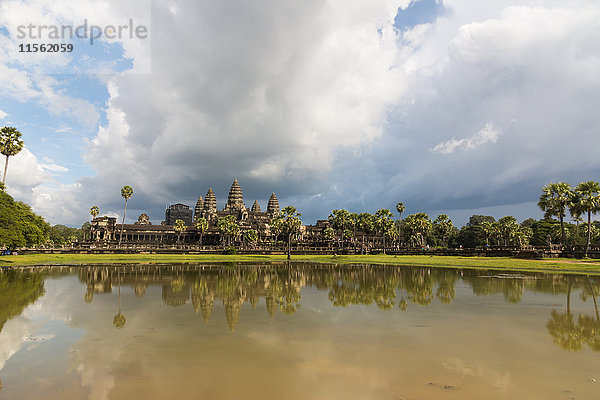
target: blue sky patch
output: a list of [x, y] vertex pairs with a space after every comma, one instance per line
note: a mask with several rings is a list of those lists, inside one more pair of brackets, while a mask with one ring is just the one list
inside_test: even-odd
[[394, 26], [400, 30], [405, 31], [419, 25], [434, 22], [445, 10], [442, 0], [416, 0], [411, 2], [405, 10], [399, 9], [394, 21]]

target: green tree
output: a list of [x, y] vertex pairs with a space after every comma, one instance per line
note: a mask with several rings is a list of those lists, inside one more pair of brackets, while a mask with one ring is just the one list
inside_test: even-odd
[[244, 237], [244, 241], [252, 246], [255, 246], [258, 240], [258, 233], [255, 229], [250, 229], [245, 232]]
[[591, 215], [600, 212], [600, 184], [594, 181], [580, 182], [574, 190], [574, 194], [572, 204], [571, 203], [572, 214], [578, 215], [587, 214], [587, 231], [586, 244], [584, 256], [587, 257], [590, 244], [592, 231], [591, 224]]
[[447, 247], [447, 242], [449, 237], [454, 229], [453, 222], [448, 216], [444, 214], [439, 214], [436, 218], [433, 223], [433, 227], [435, 232], [440, 238], [444, 247]]
[[335, 238], [335, 230], [332, 228], [328, 227], [323, 230], [323, 235], [324, 239], [328, 242], [328, 246], [331, 247], [331, 240], [332, 242]]
[[121, 190], [121, 195], [125, 200], [125, 205], [124, 212], [119, 240], [119, 246], [121, 245], [122, 241], [123, 231], [125, 219], [126, 210], [128, 201], [133, 195], [133, 190], [131, 186], [125, 185]]
[[426, 246], [426, 240], [425, 240], [427, 233], [432, 229], [432, 223], [427, 213], [420, 213], [412, 214], [406, 217], [403, 225], [406, 231], [407, 235], [412, 243], [421, 246]]
[[84, 240], [84, 230], [82, 229], [75, 228], [62, 225], [54, 225], [48, 229], [48, 238], [50, 242], [55, 245], [62, 246], [68, 245], [75, 241]]
[[524, 245], [529, 244], [534, 234], [532, 228], [526, 226], [524, 227], [520, 227], [516, 234], [520, 246]]
[[178, 242], [179, 244], [181, 235], [187, 228], [184, 221], [180, 219], [177, 219], [175, 222], [174, 229], [177, 233], [177, 244]]
[[22, 135], [16, 128], [4, 126], [0, 130], [0, 153], [6, 156], [5, 166], [4, 171], [2, 183], [4, 185], [5, 183], [9, 157], [18, 154], [22, 149], [25, 143], [20, 139]]
[[291, 260], [291, 243], [293, 236], [297, 234], [300, 230], [302, 223], [299, 217], [301, 217], [301, 213], [298, 212], [295, 207], [291, 206], [286, 206], [281, 210], [282, 228], [283, 233], [287, 234], [288, 243], [288, 247], [287, 258]]
[[481, 226], [483, 222], [487, 222], [491, 223], [495, 222], [495, 218], [493, 216], [479, 215], [472, 215], [469, 219], [467, 226]]
[[50, 226], [42, 217], [35, 214], [27, 204], [20, 202], [15, 202], [13, 198], [3, 191], [0, 191], [0, 246], [4, 246], [10, 249], [15, 249], [19, 247], [31, 247], [45, 244], [47, 242]]
[[224, 242], [231, 245], [232, 239], [234, 242], [240, 232], [240, 228], [234, 216], [232, 215], [228, 215], [225, 217], [220, 217], [217, 221], [217, 227], [223, 238]]
[[500, 236], [503, 242], [506, 247], [509, 243], [512, 243], [515, 238], [517, 238], [520, 227], [515, 217], [511, 216], [506, 216], [498, 219], [498, 227]]
[[336, 234], [339, 230], [341, 233], [341, 240], [343, 245], [344, 237], [344, 233], [346, 229], [350, 226], [351, 221], [350, 214], [347, 210], [342, 209], [338, 210], [332, 210], [332, 213], [328, 217], [329, 224], [336, 230]]
[[203, 237], [204, 233], [208, 230], [209, 224], [209, 223], [205, 218], [201, 217], [197, 218], [195, 222], [195, 226], [199, 234], [200, 240], [199, 238], [200, 245], [202, 245]]
[[571, 206], [573, 198], [573, 192], [570, 185], [564, 182], [559, 182], [557, 183], [551, 183], [545, 186], [542, 190], [542, 194], [539, 199], [538, 206], [545, 214], [546, 218], [554, 216], [559, 218], [561, 229], [561, 244], [565, 244], [566, 240], [565, 235], [564, 222], [564, 218], [566, 214], [566, 210]]
[[381, 234], [383, 238], [383, 253], [386, 254], [386, 233], [392, 229], [394, 224], [393, 221], [393, 215], [389, 209], [378, 209], [375, 214], [375, 227], [379, 234]]
[[269, 229], [271, 233], [274, 237], [275, 242], [277, 243], [279, 236], [282, 232], [283, 226], [283, 222], [281, 217], [279, 213], [278, 215], [273, 218], [270, 222], [269, 227]]
[[362, 233], [362, 240], [361, 255], [364, 251], [365, 247], [365, 234], [372, 234], [375, 230], [375, 217], [369, 213], [360, 213], [358, 216], [358, 226]]
[[403, 202], [398, 202], [396, 205], [396, 211], [397, 211], [399, 215], [398, 220], [398, 235], [401, 243], [403, 241], [402, 234], [401, 225], [402, 215], [406, 209], [406, 208]]

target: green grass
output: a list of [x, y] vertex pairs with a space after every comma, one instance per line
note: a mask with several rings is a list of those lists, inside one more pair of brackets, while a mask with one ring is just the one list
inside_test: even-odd
[[[317, 255], [292, 256], [293, 261], [345, 264], [378, 264], [462, 268], [495, 269], [499, 270], [571, 273], [582, 273], [600, 275], [600, 260], [549, 259], [545, 260], [527, 260], [498, 257], [467, 257], [433, 256], [350, 255], [346, 256]], [[35, 254], [30, 255], [6, 256], [0, 257], [0, 265], [23, 266], [48, 265], [69, 265], [103, 263], [182, 263], [215, 262], [259, 262], [286, 261], [286, 255], [191, 255], [145, 254], [118, 255], [106, 254]]]

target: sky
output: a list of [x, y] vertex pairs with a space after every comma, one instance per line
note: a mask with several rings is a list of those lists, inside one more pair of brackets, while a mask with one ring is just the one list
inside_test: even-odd
[[[562, 180], [572, 184], [600, 178], [600, 3], [596, 0], [350, 0], [272, 0], [174, 1], [0, 0], [0, 126], [14, 126], [22, 132], [26, 149], [8, 161], [7, 192], [17, 199], [27, 202], [50, 223], [80, 226], [90, 218], [89, 208], [96, 204], [104, 215], [122, 217], [124, 203], [119, 188], [130, 184], [135, 192], [127, 207], [127, 222], [146, 212], [154, 223], [161, 223], [166, 205], [182, 202], [191, 206], [212, 186], [220, 209], [224, 207], [232, 180], [238, 178], [248, 207], [257, 199], [263, 210], [272, 191], [276, 193], [282, 206], [294, 204], [308, 224], [327, 217], [332, 209], [374, 212], [404, 202], [406, 213], [448, 214], [459, 227], [473, 214], [541, 218], [537, 203], [543, 185]], [[85, 23], [110, 34], [110, 27], [129, 25], [119, 36], [104, 34], [92, 41], [89, 37], [62, 38], [36, 37], [39, 26], [78, 27]], [[35, 43], [73, 44], [73, 52], [39, 53], [19, 52], [21, 46]]]

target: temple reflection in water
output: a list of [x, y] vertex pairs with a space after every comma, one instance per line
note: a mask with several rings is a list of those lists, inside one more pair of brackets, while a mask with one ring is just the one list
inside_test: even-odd
[[[242, 305], [247, 301], [255, 310], [263, 297], [266, 310], [272, 318], [277, 311], [291, 315], [301, 306], [301, 288], [311, 287], [328, 292], [328, 298], [334, 306], [363, 305], [374, 305], [383, 310], [406, 310], [411, 304], [425, 306], [437, 301], [443, 304], [452, 304], [456, 295], [455, 286], [459, 281], [469, 286], [476, 296], [501, 294], [507, 302], [519, 303], [526, 291], [568, 296], [566, 310], [553, 310], [547, 328], [556, 344], [566, 349], [579, 350], [584, 342], [600, 352], [600, 326], [596, 296], [600, 289], [600, 278], [594, 277], [569, 275], [509, 274], [491, 271], [422, 268], [367, 265], [284, 264], [286, 263], [258, 265], [228, 264], [125, 266], [93, 266], [79, 269], [79, 278], [87, 284], [86, 302], [92, 302], [94, 294], [111, 292], [117, 284], [132, 288], [137, 296], [143, 296], [149, 286], [162, 286], [162, 303], [175, 307], [190, 304], [196, 314], [200, 313], [206, 323], [210, 320], [216, 300], [223, 304], [228, 327], [233, 331], [239, 322]], [[571, 293], [578, 289], [584, 301], [592, 299], [591, 316], [580, 315], [576, 323], [570, 309]]]

